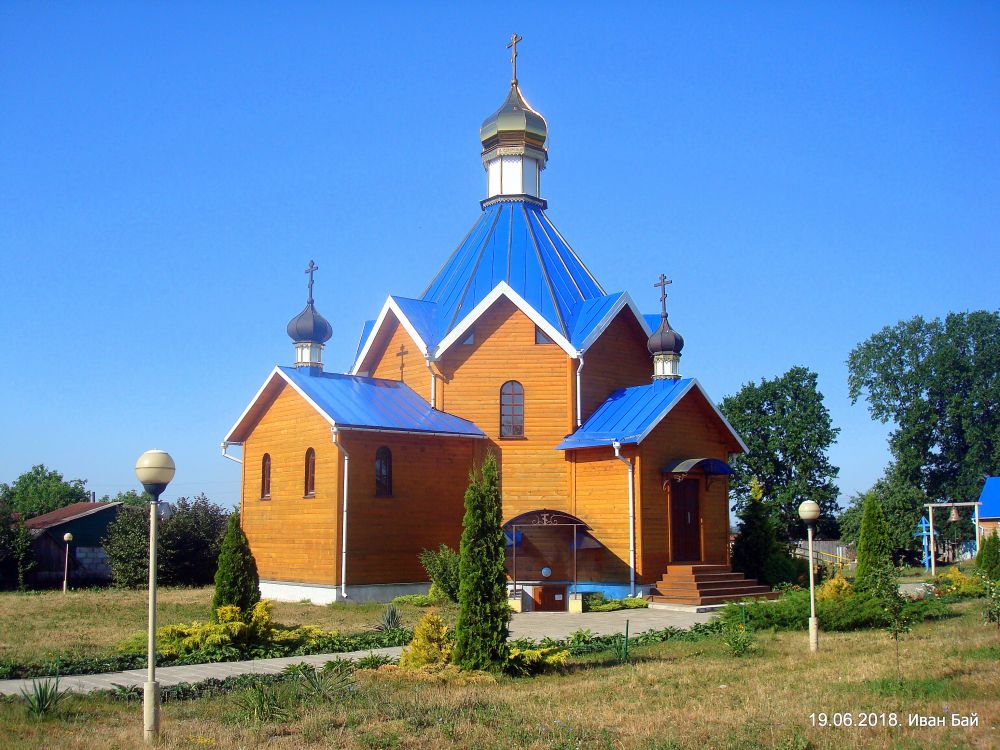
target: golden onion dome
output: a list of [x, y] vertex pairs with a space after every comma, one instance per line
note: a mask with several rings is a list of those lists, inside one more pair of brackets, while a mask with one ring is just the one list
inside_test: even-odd
[[516, 81], [513, 81], [508, 95], [501, 107], [484, 121], [480, 130], [484, 163], [498, 156], [515, 155], [529, 155], [539, 160], [539, 166], [543, 168], [548, 155], [545, 146], [547, 138], [547, 124], [543, 116], [532, 108], [525, 100]]

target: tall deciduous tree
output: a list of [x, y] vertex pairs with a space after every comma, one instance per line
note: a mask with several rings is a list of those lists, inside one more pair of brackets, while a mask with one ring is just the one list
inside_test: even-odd
[[850, 396], [854, 402], [864, 396], [873, 419], [896, 425], [889, 442], [896, 469], [904, 480], [933, 499], [974, 500], [978, 495], [984, 475], [1000, 472], [1000, 313], [987, 311], [948, 314], [945, 319], [926, 320], [920, 316], [888, 326], [854, 348], [848, 359]]
[[494, 670], [502, 667], [506, 661], [508, 628], [510, 610], [507, 599], [504, 557], [505, 545], [502, 527], [502, 513], [498, 469], [495, 456], [489, 453], [484, 461], [480, 476], [472, 476], [465, 497], [465, 511], [460, 550], [459, 614], [456, 627], [456, 642], [452, 657], [454, 662], [464, 669]]
[[86, 501], [90, 499], [85, 480], [76, 479], [65, 481], [61, 472], [49, 469], [44, 465], [40, 464], [16, 478], [12, 484], [0, 483], [0, 501], [6, 504], [10, 509], [25, 518], [41, 515], [76, 502]]
[[719, 408], [747, 443], [749, 452], [734, 459], [731, 487], [735, 500], [734, 510], [741, 511], [749, 499], [750, 478], [756, 476], [761, 484], [765, 504], [780, 539], [801, 539], [805, 532], [797, 512], [799, 504], [807, 499], [817, 502], [821, 509], [819, 533], [832, 537], [837, 535], [836, 517], [838, 489], [834, 481], [839, 470], [829, 462], [828, 451], [838, 434], [817, 386], [817, 374], [797, 365], [778, 378], [745, 384], [737, 393], [724, 399]]

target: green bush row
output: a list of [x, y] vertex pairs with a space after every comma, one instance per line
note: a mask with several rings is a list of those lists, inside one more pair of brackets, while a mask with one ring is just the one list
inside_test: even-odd
[[[256, 644], [241, 648], [201, 650], [179, 657], [157, 656], [157, 666], [180, 666], [213, 662], [309, 655], [320, 653], [340, 653], [406, 645], [412, 639], [413, 631], [404, 627], [387, 631], [372, 631], [350, 634], [331, 633], [304, 645], [298, 644], [291, 648], [283, 648], [278, 644]], [[129, 653], [111, 656], [57, 659], [34, 663], [0, 662], [0, 679], [23, 679], [62, 675], [92, 674], [140, 669], [146, 667], [146, 653]]]
[[582, 600], [584, 612], [605, 612], [616, 611], [624, 609], [636, 609], [648, 607], [648, 603], [644, 598], [638, 597], [628, 597], [621, 599], [605, 599], [604, 595], [599, 592], [583, 594]]
[[[807, 630], [810, 611], [809, 592], [805, 590], [797, 591], [785, 592], [778, 600], [770, 602], [748, 602], [744, 604], [730, 603], [720, 611], [719, 621], [725, 626], [734, 626], [743, 623], [752, 630]], [[883, 602], [871, 594], [859, 592], [833, 599], [817, 601], [817, 616], [820, 628], [827, 631], [847, 631], [887, 626], [888, 619]], [[903, 607], [903, 615], [915, 622], [948, 616], [949, 612], [945, 602], [940, 599], [909, 600]]]
[[[585, 629], [579, 629], [564, 639], [544, 638], [540, 640], [525, 638], [509, 641], [510, 648], [529, 649], [559, 648], [567, 650], [573, 655], [608, 652], [615, 652], [624, 638], [624, 634], [596, 635]], [[646, 631], [629, 637], [629, 643], [633, 646], [642, 646], [673, 641], [690, 642], [718, 636], [723, 633], [723, 626], [717, 619], [706, 623], [698, 623], [687, 629], [668, 627], [663, 629]]]

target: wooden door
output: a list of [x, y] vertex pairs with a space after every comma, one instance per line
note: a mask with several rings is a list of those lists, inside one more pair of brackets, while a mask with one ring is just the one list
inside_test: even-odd
[[671, 484], [670, 509], [670, 524], [671, 558], [672, 562], [696, 562], [701, 560], [701, 548], [699, 510], [699, 481], [695, 479], [687, 479]]
[[535, 586], [533, 590], [534, 611], [554, 611], [561, 612], [567, 610], [566, 591], [566, 586]]

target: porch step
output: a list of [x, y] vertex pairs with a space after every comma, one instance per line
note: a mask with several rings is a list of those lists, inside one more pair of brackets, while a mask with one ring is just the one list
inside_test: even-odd
[[648, 600], [655, 603], [693, 605], [707, 605], [718, 604], [750, 598], [757, 599], [776, 599], [778, 594], [754, 579], [748, 579], [741, 573], [735, 573], [727, 565], [709, 564], [685, 564], [681, 565], [669, 565], [664, 575], [656, 584]]

